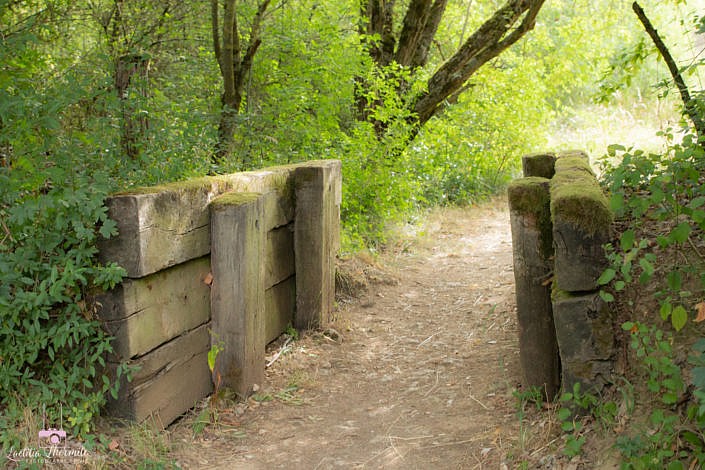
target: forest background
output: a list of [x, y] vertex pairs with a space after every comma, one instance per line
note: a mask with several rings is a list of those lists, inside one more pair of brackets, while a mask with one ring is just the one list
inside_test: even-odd
[[[414, 222], [426, 207], [473, 203], [498, 193], [517, 172], [521, 155], [531, 152], [579, 147], [599, 157], [611, 142], [660, 148], [655, 132], [682, 125], [678, 99], [668, 93], [670, 76], [626, 1], [588, 0], [513, 1], [388, 2], [378, 29], [372, 1], [364, 8], [354, 0], [312, 0], [183, 2], [174, 0], [0, 0], [0, 404], [3, 447], [19, 442], [12, 430], [22, 421], [24, 409], [44, 406], [50, 418], [63, 413], [76, 435], [88, 435], [107, 393], [116, 393], [115, 379], [101, 370], [111, 344], [94, 317], [95, 309], [86, 299], [90, 289], [111, 287], [123, 277], [121, 267], [96, 263], [96, 240], [116, 233], [103, 204], [106, 195], [133, 187], [322, 158], [335, 158], [343, 161], [343, 252], [383, 249], [389, 226]], [[434, 77], [492, 17], [509, 22], [506, 5], [517, 7], [503, 34], [527, 28], [484, 60], [421, 120], [418, 103], [433, 92]], [[696, 31], [702, 28], [697, 2], [642, 2], [682, 64], [699, 65]], [[423, 49], [423, 58], [384, 57], [389, 42], [406, 30], [401, 13], [421, 4], [444, 5], [444, 13]], [[687, 76], [697, 90], [703, 88], [694, 65]]]

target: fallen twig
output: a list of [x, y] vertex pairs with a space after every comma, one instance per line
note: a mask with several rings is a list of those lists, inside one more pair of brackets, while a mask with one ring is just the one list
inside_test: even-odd
[[473, 396], [473, 395], [468, 393], [469, 398], [470, 398], [481, 406], [486, 410], [490, 410], [490, 408], [485, 405], [480, 401]]
[[419, 348], [429, 341], [435, 336], [443, 330], [440, 329], [428, 337], [423, 341], [417, 345], [417, 349]]
[[270, 361], [266, 364], [265, 368], [269, 368], [281, 355], [290, 350], [289, 343], [293, 340], [291, 339], [293, 338], [289, 337]]

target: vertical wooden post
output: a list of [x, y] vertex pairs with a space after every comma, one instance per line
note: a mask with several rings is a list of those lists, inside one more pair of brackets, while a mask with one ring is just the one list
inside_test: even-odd
[[552, 153], [536, 153], [522, 156], [522, 169], [524, 177], [541, 177], [551, 179], [555, 173], [555, 167], [556, 155]]
[[294, 241], [296, 277], [296, 304], [295, 327], [299, 329], [316, 328], [328, 322], [333, 308], [335, 289], [335, 256], [338, 248], [340, 175], [340, 162], [332, 160], [297, 167], [294, 174], [296, 203]]
[[265, 333], [264, 328], [264, 280], [265, 272], [264, 253], [266, 240], [263, 220], [264, 208], [262, 195], [254, 193], [229, 193], [214, 200], [211, 204], [211, 264], [213, 279], [211, 289], [212, 343], [217, 344], [221, 342], [224, 348], [217, 358], [215, 372], [220, 375], [221, 385], [231, 388], [240, 396], [245, 397], [251, 393], [255, 384], [260, 385], [264, 378]]
[[530, 177], [513, 181], [509, 186], [508, 195], [513, 246], [514, 269], [519, 330], [520, 358], [525, 384], [530, 387], [538, 387], [544, 392], [547, 399], [552, 400], [558, 392], [560, 384], [560, 362], [552, 311], [550, 279], [551, 273], [552, 239], [549, 192], [549, 180], [541, 177]]

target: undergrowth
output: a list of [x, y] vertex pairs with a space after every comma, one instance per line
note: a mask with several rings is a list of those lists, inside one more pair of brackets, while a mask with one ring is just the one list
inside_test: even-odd
[[[565, 433], [563, 451], [567, 457], [584, 456], [586, 441], [585, 425], [600, 426], [600, 434], [609, 436], [622, 469], [666, 468], [671, 469], [702, 468], [705, 464], [705, 334], [701, 323], [705, 318], [705, 264], [703, 256], [705, 252], [705, 188], [703, 178], [705, 152], [694, 136], [686, 136], [681, 143], [673, 143], [673, 135], [665, 133], [669, 143], [664, 153], [650, 153], [612, 145], [603, 161], [603, 184], [609, 196], [611, 207], [617, 217], [615, 242], [606, 246], [609, 265], [598, 281], [603, 299], [611, 303], [622, 328], [616, 335], [626, 347], [624, 375], [612, 388], [616, 393], [601, 398], [574, 390], [561, 397], [563, 408], [557, 413]], [[620, 161], [611, 166], [608, 161]]]

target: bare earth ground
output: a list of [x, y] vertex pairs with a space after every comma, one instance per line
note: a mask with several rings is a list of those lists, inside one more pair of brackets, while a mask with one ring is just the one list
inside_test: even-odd
[[[526, 448], [536, 430], [522, 434], [513, 393], [520, 381], [513, 284], [511, 239], [505, 201], [499, 201], [477, 208], [436, 211], [425, 228], [425, 234], [380, 260], [381, 267], [360, 266], [371, 280], [367, 293], [357, 301], [340, 301], [336, 320], [330, 329], [301, 337], [267, 369], [267, 377], [259, 392], [245, 404], [221, 407], [216, 424], [194, 437], [194, 419], [185, 419], [172, 428], [171, 440], [176, 449], [175, 460], [184, 468], [272, 469], [277, 468], [304, 469], [438, 469], [513, 468], [528, 456]], [[282, 341], [269, 350], [272, 359]]]

